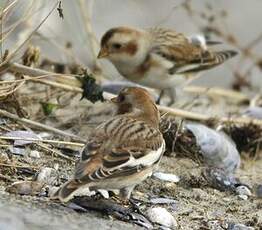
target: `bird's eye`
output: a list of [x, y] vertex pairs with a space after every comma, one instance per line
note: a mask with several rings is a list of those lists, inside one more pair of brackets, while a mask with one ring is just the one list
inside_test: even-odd
[[112, 43], [112, 47], [115, 49], [119, 49], [123, 46], [122, 45], [118, 43], [114, 43], [113, 45]]
[[124, 102], [125, 100], [125, 95], [121, 94], [118, 96], [118, 102]]

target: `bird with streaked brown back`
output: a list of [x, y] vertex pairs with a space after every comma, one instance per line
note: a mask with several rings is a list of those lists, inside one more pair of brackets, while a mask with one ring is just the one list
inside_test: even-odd
[[111, 100], [116, 108], [116, 115], [107, 121], [98, 126], [91, 135], [81, 155], [81, 159], [75, 169], [75, 173], [72, 179], [67, 182], [54, 194], [53, 198], [59, 198], [62, 202], [66, 202], [73, 198], [81, 189], [87, 189], [91, 191], [99, 189], [112, 190], [119, 189], [121, 198], [128, 200], [134, 187], [150, 176], [159, 163], [165, 149], [165, 142], [159, 129], [159, 125], [160, 115], [155, 103], [148, 92], [144, 89], [135, 87], [130, 87], [122, 90], [119, 95]]

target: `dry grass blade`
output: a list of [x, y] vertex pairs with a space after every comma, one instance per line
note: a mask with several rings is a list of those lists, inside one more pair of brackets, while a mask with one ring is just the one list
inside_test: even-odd
[[28, 165], [22, 165], [12, 164], [0, 163], [0, 168], [2, 166], [3, 167], [18, 168], [26, 168], [38, 170], [39, 168], [39, 167]]
[[62, 141], [54, 140], [39, 139], [33, 138], [17, 137], [4, 136], [0, 136], [0, 139], [5, 140], [23, 140], [27, 141], [38, 142], [54, 144], [59, 144], [75, 146], [80, 147], [82, 147], [86, 144], [75, 142]]
[[216, 87], [209, 87], [211, 88], [206, 87], [192, 86], [188, 86], [184, 88], [184, 91], [192, 93], [201, 94], [205, 94], [209, 96], [220, 96], [228, 98], [234, 100], [238, 102], [248, 102], [249, 100], [248, 96], [247, 96], [244, 94], [236, 91], [225, 89], [220, 88]]
[[35, 121], [31, 121], [31, 120], [25, 118], [21, 118], [14, 114], [8, 112], [4, 110], [0, 109], [0, 115], [7, 117], [14, 120], [19, 121], [25, 124], [32, 126], [58, 134], [64, 136], [71, 137], [71, 138], [79, 141], [84, 141], [83, 139], [73, 134], [68, 133], [58, 129], [51, 127]]
[[14, 7], [18, 0], [14, 0], [14, 1], [10, 3], [10, 4], [3, 8], [3, 9], [0, 15], [0, 20], [2, 20], [2, 19], [7, 12], [13, 7]]
[[17, 84], [14, 83], [3, 87], [0, 87], [0, 98], [1, 98], [5, 97], [14, 93], [20, 88], [24, 85], [25, 81], [23, 80]]
[[56, 155], [61, 157], [71, 162], [74, 162], [75, 160], [67, 156], [53, 148], [51, 148], [45, 144], [42, 143], [38, 143], [38, 147], [39, 146], [44, 149], [55, 154]]

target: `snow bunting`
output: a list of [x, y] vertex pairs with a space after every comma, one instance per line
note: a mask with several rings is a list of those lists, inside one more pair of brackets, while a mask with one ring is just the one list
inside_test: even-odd
[[165, 142], [159, 129], [159, 121], [160, 117], [159, 112], [153, 100], [149, 94], [145, 89], [134, 87], [130, 87], [122, 90], [119, 95], [111, 100], [116, 107], [116, 116], [103, 123], [95, 129], [81, 155], [81, 162], [76, 166], [74, 178], [65, 183], [55, 194], [62, 202], [68, 202], [81, 188], [87, 188], [91, 191], [99, 189], [112, 190], [119, 189], [121, 199], [129, 199], [132, 191], [135, 186], [151, 175], [154, 169], [158, 164], [165, 149]]
[[147, 30], [143, 30], [126, 27], [117, 27], [109, 30], [102, 36], [101, 43], [101, 47], [97, 58], [106, 58], [112, 62], [121, 75], [129, 80], [142, 85], [153, 88], [158, 89], [163, 93], [163, 90], [167, 90], [170, 96], [171, 104], [174, 102], [175, 92], [175, 87], [189, 81], [201, 72], [219, 65], [238, 53], [232, 50], [213, 51], [208, 47], [220, 43], [205, 40], [204, 37], [198, 36], [188, 38], [182, 34], [172, 30], [161, 28], [152, 28]]

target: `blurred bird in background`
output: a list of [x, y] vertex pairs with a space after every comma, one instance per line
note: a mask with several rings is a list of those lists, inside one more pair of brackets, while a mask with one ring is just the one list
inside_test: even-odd
[[117, 27], [109, 30], [102, 36], [98, 58], [106, 58], [114, 65], [121, 75], [131, 81], [142, 85], [160, 90], [160, 94], [157, 101], [158, 103], [166, 90], [170, 97], [169, 105], [173, 104], [175, 99], [175, 87], [187, 84], [198, 76], [202, 72], [217, 66], [223, 63], [230, 58], [234, 57], [238, 53], [233, 50], [212, 51], [209, 46], [220, 44], [220, 42], [206, 41], [205, 37], [199, 36], [191, 37], [187, 37], [181, 33], [177, 33], [176, 31], [162, 28], [151, 28], [147, 30], [143, 30], [127, 27]]

